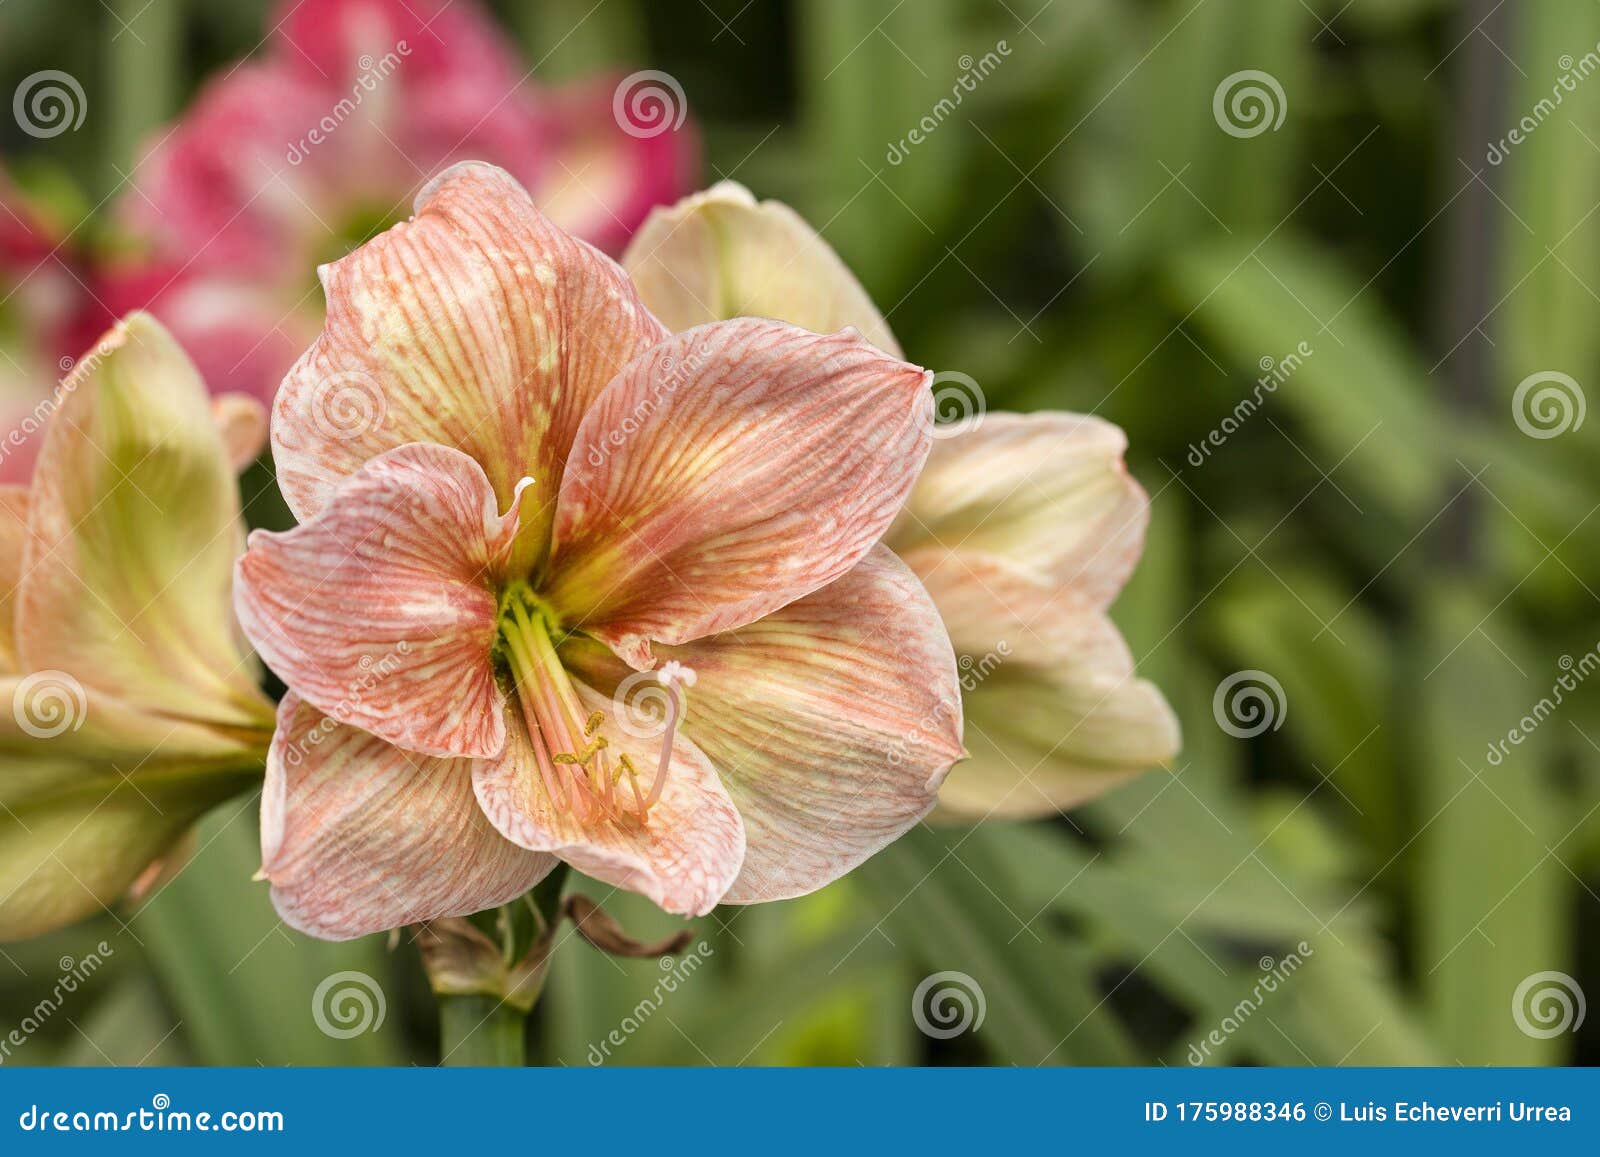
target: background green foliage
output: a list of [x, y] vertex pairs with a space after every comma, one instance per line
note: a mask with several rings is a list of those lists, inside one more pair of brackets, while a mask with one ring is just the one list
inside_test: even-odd
[[[1210, 1053], [1208, 1064], [1574, 1063], [1600, 1058], [1600, 1016], [1549, 1040], [1524, 1034], [1512, 1015], [1513, 990], [1529, 974], [1557, 969], [1600, 998], [1600, 686], [1583, 686], [1497, 767], [1485, 755], [1600, 638], [1600, 418], [1549, 440], [1526, 437], [1513, 421], [1512, 390], [1532, 372], [1561, 370], [1590, 390], [1600, 381], [1600, 79], [1588, 79], [1499, 167], [1484, 152], [1552, 89], [1564, 53], [1580, 58], [1600, 41], [1600, 6], [1587, 0], [1116, 0], [707, 0], [703, 3], [564, 0], [496, 7], [547, 80], [605, 67], [665, 69], [682, 82], [704, 134], [708, 182], [727, 175], [798, 206], [858, 271], [915, 361], [976, 378], [991, 408], [1066, 408], [1099, 413], [1125, 426], [1155, 513], [1144, 565], [1115, 610], [1145, 673], [1167, 690], [1184, 721], [1186, 750], [1176, 764], [1060, 821], [917, 831], [840, 884], [802, 902], [719, 912], [697, 924], [710, 960], [610, 1052], [616, 1063], [1182, 1063], [1250, 995], [1264, 964], [1308, 944], [1304, 966]], [[146, 907], [17, 947], [0, 957], [0, 1027], [24, 1017], [57, 960], [107, 939], [116, 954], [88, 991], [13, 1058], [35, 1062], [429, 1063], [432, 1009], [410, 946], [316, 944], [283, 928], [256, 884], [253, 799], [210, 817], [191, 867]], [[259, 41], [258, 3], [10, 0], [0, 10], [0, 80], [61, 67], [82, 79], [99, 117], [49, 147], [93, 202], [116, 186], [145, 130], [178, 110], [206, 74]], [[569, 938], [532, 1027], [537, 1060], [576, 1065], [657, 990], [655, 962], [614, 961]], [[344, 968], [380, 978], [389, 1006], [381, 1031], [335, 1041], [309, 1015], [316, 984]], [[944, 969], [969, 973], [987, 997], [983, 1027], [945, 1042], [918, 1033], [909, 1003], [919, 980]], [[1211, 102], [1220, 79], [1243, 68], [1270, 71], [1288, 99], [1280, 129], [1242, 140], [1220, 131]], [[1272, 673], [1286, 693], [1279, 728], [1243, 741], [1217, 727], [1211, 699], [1221, 679], [1244, 668]], [[961, 59], [1005, 40], [1011, 55], [900, 165], [885, 154], [957, 82]], [[1188, 452], [1250, 392], [1263, 358], [1281, 359], [1304, 341], [1316, 352], [1200, 467]], [[647, 905], [616, 896], [607, 905], [641, 936], [671, 926]], [[12, 133], [6, 156], [39, 159], [38, 144]]]

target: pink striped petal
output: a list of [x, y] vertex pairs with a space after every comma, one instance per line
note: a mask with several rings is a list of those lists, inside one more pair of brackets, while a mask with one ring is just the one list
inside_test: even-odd
[[290, 692], [280, 705], [277, 730], [268, 760], [261, 809], [262, 874], [272, 883], [272, 899], [281, 917], [294, 928], [323, 939], [342, 940], [426, 920], [474, 913], [506, 902], [524, 893], [553, 869], [555, 859], [513, 846], [490, 827], [472, 796], [470, 760], [417, 756], [323, 716]]
[[1157, 688], [1138, 677], [1125, 641], [1095, 600], [1076, 588], [1046, 581], [1005, 559], [971, 554], [924, 551], [907, 556], [907, 562], [922, 578], [944, 618], [959, 659], [970, 758], [954, 769], [940, 794], [940, 814], [963, 818], [1044, 815], [1066, 810], [1174, 757], [1181, 746], [1177, 719]]
[[[891, 842], [931, 810], [950, 765], [962, 756], [960, 694], [954, 656], [931, 599], [915, 576], [889, 551], [877, 546], [847, 575], [751, 625], [680, 647], [662, 648], [663, 658], [683, 662], [697, 673], [687, 701], [685, 732], [713, 763], [745, 823], [748, 846], [743, 868], [723, 901], [748, 903], [800, 896], [830, 883]], [[627, 668], [595, 650], [574, 655], [573, 665], [611, 686]]]
[[[551, 799], [537, 768], [534, 745], [543, 741], [529, 730], [516, 700], [507, 707], [509, 741], [501, 758], [475, 762], [472, 777], [478, 800], [493, 826], [513, 843], [532, 850], [550, 852], [593, 878], [642, 894], [666, 911], [693, 916], [705, 915], [717, 904], [737, 876], [745, 853], [745, 830], [739, 814], [706, 757], [681, 734], [675, 743], [666, 786], [643, 826], [631, 817], [581, 822]], [[642, 771], [648, 787], [659, 757], [658, 741], [636, 738], [614, 726], [604, 730], [612, 756], [626, 753]], [[580, 682], [573, 683], [585, 708], [611, 713], [611, 701]], [[625, 782], [619, 790], [628, 798]]]
[[497, 631], [494, 584], [518, 527], [517, 502], [501, 517], [483, 470], [469, 456], [446, 447], [416, 443], [381, 455], [344, 483], [317, 517], [285, 533], [254, 532], [237, 567], [236, 600], [241, 625], [263, 658], [301, 697], [335, 719], [416, 752], [442, 756], [497, 756], [505, 742], [501, 694], [494, 679], [490, 654]]
[[447, 170], [419, 195], [415, 216], [322, 271], [329, 309], [323, 334], [288, 374], [275, 402], [272, 435], [279, 483], [291, 507], [303, 521], [326, 505], [339, 481], [381, 452], [413, 441], [432, 442], [460, 449], [481, 463], [502, 506], [525, 475], [536, 479], [528, 507], [533, 539], [541, 543], [563, 464], [584, 411], [619, 369], [665, 334], [614, 263], [551, 225], [507, 173], [471, 162]]
[[1122, 460], [1127, 441], [1121, 429], [1096, 417], [1056, 412], [1024, 414], [992, 413], [942, 427], [926, 466], [886, 542], [901, 555], [929, 546], [1002, 557], [1086, 593], [1098, 606], [1107, 606], [1124, 585], [1142, 551], [1149, 504], [1142, 487], [1129, 476]]
[[649, 667], [650, 640], [678, 644], [752, 622], [844, 574], [871, 548], [898, 511], [929, 449], [932, 407], [926, 372], [883, 354], [850, 330], [823, 337], [784, 323], [741, 318], [696, 328], [669, 339], [630, 365], [607, 389], [583, 421], [563, 478], [556, 520], [549, 599], [568, 619], [610, 645], [637, 668]]

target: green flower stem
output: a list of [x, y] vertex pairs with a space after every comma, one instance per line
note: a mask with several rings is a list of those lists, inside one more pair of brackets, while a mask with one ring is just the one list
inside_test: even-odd
[[560, 918], [561, 896], [569, 872], [562, 862], [526, 896], [510, 904], [478, 914], [465, 921], [443, 922], [423, 928], [426, 940], [422, 957], [438, 996], [441, 1032], [441, 1065], [453, 1067], [490, 1066], [520, 1066], [525, 1064], [525, 1021], [542, 990], [548, 958]]
[[439, 1000], [441, 1034], [441, 1066], [452, 1067], [521, 1066], [525, 1063], [525, 1030], [526, 1014], [498, 997], [487, 995], [472, 994], [468, 995], [440, 995]]

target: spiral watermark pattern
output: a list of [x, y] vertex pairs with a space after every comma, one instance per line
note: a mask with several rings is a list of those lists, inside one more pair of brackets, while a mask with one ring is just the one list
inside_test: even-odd
[[1523, 379], [1514, 392], [1512, 402], [1513, 419], [1519, 430], [1527, 436], [1543, 440], [1553, 438], [1580, 427], [1586, 415], [1586, 397], [1582, 388], [1572, 376], [1558, 371], [1539, 371]]
[[1281, 684], [1269, 673], [1255, 669], [1247, 669], [1232, 674], [1219, 683], [1213, 698], [1213, 714], [1221, 730], [1237, 738], [1251, 738], [1281, 727], [1287, 712], [1287, 699]]
[[29, 135], [41, 139], [49, 139], [81, 127], [87, 114], [87, 100], [83, 89], [75, 77], [61, 70], [43, 70], [27, 76], [16, 88], [13, 99], [13, 114], [20, 128]]
[[1213, 93], [1213, 115], [1218, 126], [1230, 136], [1247, 139], [1281, 128], [1287, 113], [1287, 98], [1279, 81], [1271, 74], [1261, 70], [1249, 69], [1233, 73], [1223, 79]]
[[13, 692], [13, 715], [18, 726], [28, 735], [37, 739], [50, 739], [81, 728], [87, 713], [87, 700], [85, 688], [71, 675], [59, 670], [45, 670], [31, 674], [19, 681]]
[[1586, 1013], [1585, 996], [1577, 980], [1562, 971], [1541, 971], [1529, 975], [1516, 987], [1511, 1004], [1512, 1016], [1519, 1030], [1529, 1037], [1547, 1039], [1569, 1032], [1575, 1032], [1582, 1026]]
[[634, 672], [621, 681], [613, 695], [614, 719], [620, 729], [625, 733], [636, 738], [648, 739], [660, 736], [665, 729], [671, 705], [671, 694], [668, 688], [659, 681], [656, 671]]
[[352, 371], [334, 375], [317, 386], [311, 400], [312, 420], [321, 433], [334, 438], [357, 438], [374, 431], [382, 425], [387, 413], [387, 403], [381, 386], [373, 377], [360, 372]]
[[981, 426], [986, 410], [986, 398], [980, 386], [970, 375], [957, 371], [941, 371], [934, 374], [931, 381], [933, 404], [931, 410], [932, 436], [937, 439], [949, 438], [960, 432], [973, 430]]
[[911, 1000], [912, 1017], [921, 1033], [936, 1039], [949, 1039], [970, 1031], [975, 1032], [981, 1028], [986, 1016], [986, 999], [981, 987], [973, 977], [961, 971], [941, 971], [929, 975], [916, 987]]
[[381, 1028], [386, 1018], [387, 1006], [383, 990], [374, 977], [359, 971], [342, 971], [331, 974], [318, 984], [312, 996], [312, 1017], [319, 1030], [332, 1039], [349, 1039]]
[[616, 123], [629, 135], [643, 139], [652, 138], [681, 127], [687, 115], [687, 100], [681, 84], [670, 74], [657, 70], [641, 70], [628, 75], [618, 85], [613, 96], [613, 112]]

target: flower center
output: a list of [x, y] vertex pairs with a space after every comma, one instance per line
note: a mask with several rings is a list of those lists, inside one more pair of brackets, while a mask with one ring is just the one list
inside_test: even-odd
[[679, 685], [692, 682], [693, 673], [675, 662], [665, 665], [657, 675], [667, 694], [666, 723], [658, 765], [648, 783], [627, 753], [614, 751], [602, 730], [607, 724], [606, 712], [586, 709], [556, 651], [556, 622], [547, 604], [524, 582], [513, 583], [501, 599], [500, 626], [501, 651], [507, 663], [524, 716], [536, 733], [533, 747], [541, 779], [554, 806], [583, 823], [630, 818], [643, 825], [663, 793], [670, 767], [673, 738], [683, 709]]

